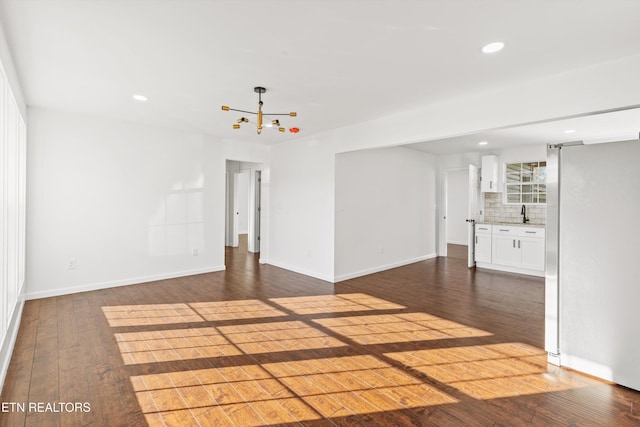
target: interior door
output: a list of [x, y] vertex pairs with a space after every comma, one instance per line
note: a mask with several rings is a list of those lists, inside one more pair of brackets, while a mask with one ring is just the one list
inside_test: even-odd
[[474, 165], [469, 165], [469, 202], [467, 223], [468, 233], [467, 243], [468, 245], [468, 267], [473, 267], [475, 264], [475, 247], [474, 243], [475, 227], [475, 223], [481, 219], [481, 211], [480, 172], [479, 168]]
[[254, 252], [260, 252], [260, 248], [261, 220], [261, 171], [256, 171], [255, 176], [255, 215], [254, 213], [255, 223], [254, 225], [255, 229], [255, 233]]
[[240, 183], [240, 178], [239, 173], [235, 172], [233, 175], [233, 194], [232, 198], [233, 202], [232, 219], [232, 224], [231, 246], [234, 247], [238, 247], [239, 245], [239, 212], [240, 205], [239, 194], [238, 190]]

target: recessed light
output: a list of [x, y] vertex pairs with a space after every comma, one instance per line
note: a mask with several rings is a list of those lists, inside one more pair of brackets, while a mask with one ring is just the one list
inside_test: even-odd
[[132, 98], [137, 101], [144, 102], [148, 100], [148, 99], [145, 95], [139, 94], [134, 94], [133, 93]]
[[564, 133], [567, 134], [571, 134], [576, 132], [576, 130], [574, 129], [567, 129], [569, 130], [565, 130]]
[[485, 53], [494, 53], [499, 51], [503, 49], [505, 45], [501, 42], [492, 42], [482, 47], [482, 52]]
[[488, 142], [486, 141], [482, 141], [478, 142], [478, 144], [479, 145], [483, 146], [488, 144]]

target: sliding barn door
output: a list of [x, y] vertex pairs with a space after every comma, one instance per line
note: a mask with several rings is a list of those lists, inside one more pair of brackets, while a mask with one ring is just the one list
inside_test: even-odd
[[558, 341], [562, 364], [615, 382], [639, 390], [640, 386], [640, 148], [640, 141], [633, 141], [565, 147], [559, 150], [558, 279], [559, 316]]

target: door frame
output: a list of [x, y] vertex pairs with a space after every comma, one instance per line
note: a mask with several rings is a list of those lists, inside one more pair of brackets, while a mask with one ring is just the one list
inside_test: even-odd
[[[266, 196], [263, 190], [262, 184], [263, 170], [266, 168], [264, 163], [226, 159], [225, 218], [225, 246], [238, 247], [238, 219], [236, 214], [237, 210], [237, 178], [239, 173], [248, 173], [249, 194], [248, 215], [249, 226], [248, 247], [249, 252], [260, 252], [261, 247], [254, 244], [258, 241], [262, 242], [263, 250], [265, 245], [263, 236], [265, 231], [264, 226], [262, 209], [266, 202]], [[256, 230], [263, 231], [258, 233]]]
[[448, 203], [449, 181], [449, 173], [468, 171], [468, 166], [466, 167], [460, 167], [444, 169], [442, 172], [442, 207], [441, 214], [439, 218], [440, 227], [439, 242], [439, 249], [438, 254], [441, 256], [446, 257], [448, 253], [447, 246], [448, 235], [447, 224], [448, 209], [449, 209]]

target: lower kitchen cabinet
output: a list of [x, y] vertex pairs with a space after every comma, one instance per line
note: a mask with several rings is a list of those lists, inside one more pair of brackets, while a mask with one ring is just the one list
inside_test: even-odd
[[481, 267], [540, 276], [544, 276], [545, 262], [545, 228], [527, 226], [495, 225], [478, 224], [475, 229], [490, 227], [491, 231], [491, 255], [490, 259], [478, 249], [483, 247], [481, 242], [489, 237], [485, 234], [476, 234], [476, 266]]
[[477, 224], [475, 227], [475, 262], [485, 262], [490, 263], [492, 256], [492, 226], [485, 224]]
[[516, 243], [518, 236], [518, 231], [517, 227], [510, 227], [496, 226], [493, 231], [492, 240], [492, 263], [495, 264], [509, 266], [516, 266], [520, 264], [521, 255]]
[[545, 238], [523, 236], [519, 236], [520, 249], [521, 253], [521, 266], [528, 269], [544, 271], [545, 267]]

